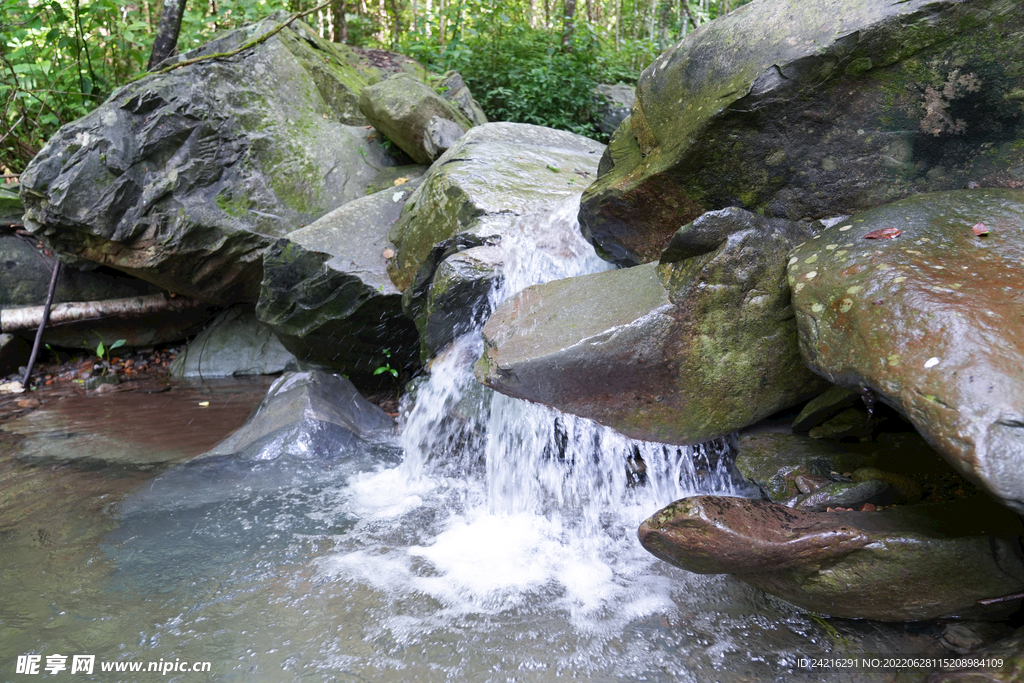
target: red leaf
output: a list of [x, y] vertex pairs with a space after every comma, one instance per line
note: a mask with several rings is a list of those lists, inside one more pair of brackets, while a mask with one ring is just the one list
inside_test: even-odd
[[980, 236], [985, 235], [989, 233], [989, 229], [984, 223], [980, 222], [973, 226], [973, 232], [976, 236]]
[[902, 232], [897, 228], [885, 228], [873, 231], [872, 231], [864, 235], [864, 239], [891, 239], [899, 236]]

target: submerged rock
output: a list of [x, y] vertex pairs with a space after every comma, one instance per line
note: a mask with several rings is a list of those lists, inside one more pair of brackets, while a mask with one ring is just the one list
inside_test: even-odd
[[[1024, 327], [1019, 291], [1024, 257], [1024, 191], [991, 189], [921, 195], [858, 215], [824, 231], [793, 251], [788, 272], [799, 329], [801, 350], [810, 366], [834, 383], [856, 391], [865, 386], [906, 416], [937, 451], [964, 475], [1019, 512], [1024, 512]], [[865, 239], [866, 234], [895, 227], [901, 233], [892, 239]], [[991, 227], [986, 235], [976, 236], [971, 228], [979, 222]]]
[[357, 444], [368, 440], [388, 441], [393, 434], [394, 422], [378, 407], [367, 401], [347, 378], [322, 371], [286, 373], [271, 385], [259, 407], [244, 425], [200, 458], [233, 455], [250, 460], [271, 460], [283, 457], [306, 459], [341, 456], [348, 449], [363, 449]]
[[430, 169], [421, 188], [413, 195], [390, 236], [398, 255], [387, 265], [394, 284], [404, 292], [404, 306], [424, 338], [423, 355], [430, 355], [453, 339], [459, 330], [468, 330], [491, 312], [485, 296], [502, 278], [502, 266], [493, 251], [483, 251], [454, 264], [438, 280], [434, 275], [445, 260], [466, 250], [517, 240], [527, 242], [531, 251], [556, 254], [569, 249], [577, 234], [572, 215], [553, 223], [547, 218], [580, 193], [595, 172], [604, 145], [575, 134], [526, 124], [490, 123], [472, 129]]
[[180, 353], [170, 365], [169, 370], [171, 376], [185, 379], [278, 374], [296, 363], [294, 356], [287, 351], [268, 328], [257, 320], [251, 308], [243, 306], [233, 308], [221, 313]]
[[786, 0], [749, 4], [700, 27], [655, 60], [641, 75], [632, 114], [611, 142], [598, 179], [585, 193], [579, 217], [585, 234], [608, 258], [626, 266], [655, 260], [676, 228], [706, 211], [736, 205], [771, 216], [795, 219], [833, 216], [871, 208], [912, 193], [960, 188], [973, 181], [985, 186], [1019, 187], [1024, 174], [1024, 150], [1018, 143], [1022, 127], [1020, 74], [1006, 65], [1024, 62], [1024, 44], [1017, 38], [1024, 25], [1024, 6], [1003, 0], [912, 0], [890, 3], [825, 0]]
[[[263, 250], [277, 238], [362, 195], [382, 167], [397, 165], [397, 158], [370, 135], [353, 104], [359, 90], [385, 74], [349, 48], [323, 40], [306, 25], [296, 21], [270, 39], [231, 58], [204, 61], [163, 74], [151, 74], [116, 91], [107, 102], [88, 115], [61, 128], [22, 174], [26, 226], [56, 250], [116, 268], [169, 290], [218, 304], [257, 301]], [[236, 30], [181, 58], [226, 52], [275, 27], [280, 14]]]
[[401, 295], [391, 282], [385, 269], [394, 252], [387, 236], [407, 200], [423, 180], [417, 177], [396, 186], [348, 203], [306, 227], [293, 232], [269, 249], [264, 258], [264, 274], [257, 311], [258, 318], [272, 329], [285, 346], [300, 360], [354, 375], [371, 376], [377, 368], [391, 363], [397, 369], [417, 366], [418, 339], [415, 327], [402, 311]]
[[633, 438], [679, 444], [700, 442], [734, 431], [819, 392], [825, 385], [804, 367], [798, 351], [784, 272], [786, 255], [793, 242], [807, 236], [802, 226], [782, 220], [768, 221], [736, 208], [708, 214], [679, 230], [660, 263], [557, 281], [529, 288], [498, 307], [483, 329], [486, 351], [476, 368], [478, 380], [500, 392], [549, 405], [606, 424]]
[[677, 501], [641, 524], [639, 534], [645, 548], [663, 560], [695, 573], [728, 573], [806, 609], [832, 616], [897, 621], [953, 617], [990, 619], [1004, 617], [1019, 606], [1020, 599], [988, 606], [978, 601], [1014, 594], [1024, 589], [1024, 563], [1021, 559], [1021, 521], [1017, 516], [983, 498], [944, 504], [898, 507], [880, 512], [815, 513], [792, 509], [764, 501], [710, 496], [700, 496]]

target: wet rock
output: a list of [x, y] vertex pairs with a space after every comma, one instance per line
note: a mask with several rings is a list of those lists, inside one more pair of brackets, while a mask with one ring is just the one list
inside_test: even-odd
[[655, 260], [676, 228], [706, 211], [736, 205], [773, 217], [816, 218], [846, 214], [881, 205], [911, 193], [964, 188], [970, 180], [985, 186], [1019, 187], [1024, 151], [1015, 141], [1021, 136], [1020, 76], [1004, 66], [1024, 60], [1024, 45], [1015, 37], [1024, 25], [1020, 4], [999, 0], [965, 3], [955, 0], [913, 0], [897, 3], [846, 3], [827, 0], [790, 0], [751, 4], [700, 27], [655, 60], [641, 75], [632, 114], [611, 143], [598, 179], [585, 193], [579, 218], [585, 234], [614, 262], [629, 265]]
[[260, 405], [249, 420], [233, 434], [201, 457], [205, 458], [233, 455], [249, 460], [272, 460], [283, 457], [307, 459], [342, 455], [348, 449], [361, 449], [360, 443], [369, 440], [388, 441], [393, 434], [394, 422], [378, 407], [367, 401], [347, 378], [322, 371], [288, 372], [272, 384]]
[[476, 366], [477, 379], [496, 390], [596, 420], [634, 438], [671, 443], [696, 443], [737, 430], [821, 391], [824, 385], [806, 369], [798, 353], [783, 272], [787, 249], [804, 235], [802, 226], [785, 221], [768, 221], [737, 208], [707, 215], [679, 230], [662, 263], [556, 281], [530, 288], [498, 307], [484, 328], [485, 356]]
[[[258, 319], [270, 327], [288, 350], [302, 361], [357, 376], [371, 376], [376, 368], [388, 363], [397, 368], [414, 368], [417, 363], [418, 337], [415, 328], [402, 311], [401, 295], [388, 278], [386, 267], [393, 250], [387, 236], [407, 200], [423, 179], [413, 178], [404, 183], [346, 204], [306, 227], [293, 232], [267, 250], [264, 263], [264, 278], [256, 310]], [[387, 361], [385, 349], [394, 360]]]
[[841, 387], [832, 386], [822, 394], [808, 402], [794, 421], [792, 425], [793, 432], [806, 432], [845, 409], [854, 405], [859, 399], [858, 395]]
[[1020, 549], [1021, 519], [984, 498], [937, 505], [903, 506], [879, 512], [814, 513], [791, 509], [764, 501], [707, 496], [682, 499], [658, 512], [639, 527], [643, 547], [667, 562], [696, 573], [728, 573], [806, 609], [833, 616], [894, 621], [956, 617], [990, 619], [1002, 617], [1016, 609], [1020, 601], [984, 606], [977, 601], [1012, 594], [1024, 589], [1024, 569]]
[[600, 84], [595, 87], [594, 96], [596, 108], [595, 115], [597, 128], [603, 133], [610, 136], [630, 114], [631, 109], [636, 98], [636, 91], [634, 87], [622, 84]]
[[[1024, 511], [1024, 382], [1018, 369], [1024, 366], [1024, 333], [1017, 290], [1024, 251], [1024, 191], [988, 189], [922, 195], [861, 214], [824, 231], [793, 251], [788, 272], [800, 334], [800, 348], [810, 366], [834, 383], [855, 391], [866, 386], [907, 418], [938, 452], [963, 474], [1018, 511]], [[865, 235], [884, 228], [899, 228], [900, 236], [890, 239], [864, 239]], [[971, 227], [981, 221], [992, 227], [988, 235], [977, 237]]]
[[879, 505], [887, 505], [893, 502], [896, 494], [892, 486], [883, 481], [872, 479], [858, 482], [848, 482], [842, 481], [832, 482], [813, 491], [799, 495], [785, 502], [786, 507], [815, 512], [824, 512], [830, 508], [852, 508], [867, 503]]
[[1012, 635], [1012, 630], [1004, 624], [985, 622], [961, 622], [946, 625], [943, 629], [941, 642], [944, 647], [960, 654], [966, 654], [979, 649], [985, 645]]
[[919, 502], [923, 495], [922, 487], [908, 476], [892, 472], [884, 471], [874, 467], [862, 467], [853, 471], [851, 477], [855, 482], [882, 481], [891, 485], [897, 494], [893, 502], [900, 504], [911, 504]]
[[447, 149], [473, 125], [465, 116], [429, 87], [410, 74], [398, 74], [380, 83], [364, 88], [360, 95], [359, 108], [373, 126], [418, 163], [431, 163]]
[[[397, 157], [371, 137], [353, 103], [360, 89], [384, 74], [347, 47], [323, 40], [306, 25], [296, 21], [275, 36], [229, 60], [213, 59], [161, 74], [151, 74], [116, 91], [108, 101], [88, 115], [61, 128], [21, 176], [26, 226], [56, 250], [113, 267], [180, 294], [219, 304], [257, 301], [264, 249], [276, 239], [361, 196], [382, 167], [397, 165]], [[282, 15], [275, 15], [256, 24], [229, 32], [183, 58], [225, 52], [274, 27]]]
[[840, 444], [818, 441], [803, 435], [794, 434], [785, 429], [760, 426], [740, 432], [737, 443], [736, 467], [747, 480], [757, 485], [771, 501], [781, 502], [810, 491], [802, 491], [798, 483], [799, 478], [810, 476], [830, 482], [836, 480], [841, 473], [850, 473], [859, 467], [876, 462], [878, 446], [873, 446], [870, 450], [863, 448], [853, 449]]
[[[928, 676], [925, 683], [1016, 683], [1024, 678], [1024, 627], [1012, 635], [971, 653], [970, 658], [987, 660], [994, 665], [985, 667], [960, 667], [950, 666], [934, 672]], [[958, 658], [952, 656], [954, 666]]]
[[366, 189], [366, 195], [389, 190], [393, 193], [401, 189], [412, 189], [412, 187], [406, 188], [400, 187], [405, 183], [418, 178], [425, 174], [429, 167], [423, 163], [393, 167], [386, 167], [381, 170]]
[[176, 357], [169, 367], [170, 376], [185, 379], [277, 374], [295, 364], [295, 357], [286, 350], [269, 329], [257, 320], [251, 307], [239, 306], [223, 312]]
[[[487, 286], [478, 286], [482, 278], [497, 283], [500, 269], [491, 256], [480, 255], [475, 261], [487, 261], [491, 275], [485, 275], [469, 263], [453, 264], [447, 275], [465, 274], [467, 281], [457, 285], [449, 278], [434, 285], [436, 270], [447, 258], [472, 248], [497, 245], [518, 240], [530, 245], [523, 249], [540, 254], [566, 252], [578, 235], [572, 210], [564, 220], [550, 221], [551, 214], [564, 211], [563, 204], [576, 197], [593, 176], [604, 145], [575, 134], [525, 124], [490, 123], [472, 129], [432, 167], [420, 189], [410, 198], [407, 208], [390, 234], [398, 255], [387, 266], [393, 282], [404, 292], [404, 310], [413, 318], [425, 340], [424, 355], [432, 354], [454, 336], [452, 330], [479, 324], [491, 308], [461, 297], [468, 292], [486, 293]], [[458, 299], [444, 304], [442, 295], [450, 290]], [[449, 322], [434, 322], [435, 311]], [[442, 328], [450, 325], [452, 329], [445, 333]]]
[[451, 104], [474, 126], [482, 125], [488, 122], [486, 115], [480, 106], [475, 100], [460, 74], [455, 71], [448, 71], [443, 76], [437, 88], [442, 97]]
[[809, 430], [808, 435], [812, 438], [819, 439], [842, 440], [850, 438], [866, 438], [870, 436], [873, 430], [873, 425], [866, 411], [849, 408], [826, 420], [821, 424]]

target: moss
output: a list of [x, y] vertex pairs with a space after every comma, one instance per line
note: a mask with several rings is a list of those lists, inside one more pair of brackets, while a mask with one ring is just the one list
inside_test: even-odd
[[235, 217], [241, 217], [245, 215], [250, 207], [250, 203], [247, 197], [243, 195], [234, 196], [229, 193], [222, 193], [217, 195], [216, 200], [217, 205], [225, 212]]

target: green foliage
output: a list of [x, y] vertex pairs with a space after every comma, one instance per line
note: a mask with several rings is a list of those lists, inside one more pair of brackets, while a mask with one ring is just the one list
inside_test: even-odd
[[398, 370], [390, 365], [389, 358], [390, 360], [392, 354], [388, 348], [383, 349], [383, 353], [388, 360], [385, 360], [383, 364], [375, 369], [374, 376], [386, 373], [390, 374], [394, 377], [397, 378], [399, 374]]
[[97, 357], [103, 364], [105, 374], [110, 364], [110, 354], [113, 350], [122, 346], [126, 343], [126, 339], [119, 339], [112, 343], [109, 347], [105, 347], [103, 341], [101, 340], [96, 348], [95, 353]]

